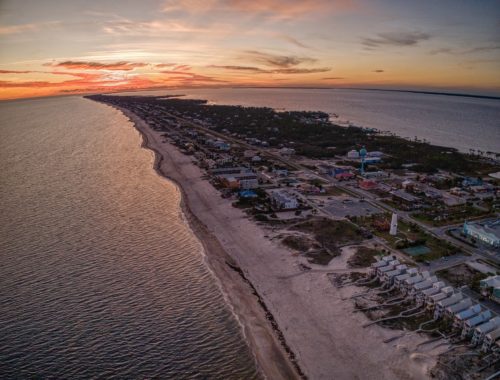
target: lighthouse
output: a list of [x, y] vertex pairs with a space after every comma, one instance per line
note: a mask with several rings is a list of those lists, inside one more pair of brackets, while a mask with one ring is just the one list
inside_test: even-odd
[[390, 232], [389, 230], [390, 235], [394, 236], [397, 235], [397, 223], [398, 217], [396, 213], [393, 213], [392, 215], [390, 227]]

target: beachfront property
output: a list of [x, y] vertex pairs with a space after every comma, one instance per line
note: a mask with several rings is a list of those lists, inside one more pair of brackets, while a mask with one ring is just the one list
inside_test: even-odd
[[455, 315], [463, 311], [464, 311], [473, 306], [473, 302], [470, 298], [466, 298], [455, 304], [448, 306], [444, 311], [444, 315], [443, 313], [444, 318], [451, 319], [449, 318], [454, 318]]
[[435, 276], [431, 276], [423, 281], [416, 283], [415, 283], [410, 287], [408, 295], [412, 297], [416, 298], [418, 294], [433, 287], [434, 283], [438, 283], [438, 278]]
[[496, 276], [491, 276], [480, 281], [481, 294], [487, 297], [489, 297], [496, 302], [500, 304], [500, 275], [494, 275]]
[[421, 305], [426, 303], [430, 296], [435, 295], [441, 292], [441, 289], [445, 287], [445, 283], [441, 281], [437, 281], [432, 284], [432, 287], [425, 289], [416, 294], [415, 300], [418, 305]]
[[462, 339], [464, 339], [472, 337], [474, 330], [474, 328], [483, 324], [489, 321], [493, 316], [492, 312], [490, 310], [486, 310], [478, 315], [465, 321], [464, 320], [461, 336]]
[[235, 189], [239, 189], [243, 190], [248, 189], [255, 189], [259, 187], [259, 183], [256, 174], [252, 172], [244, 172], [246, 173], [218, 175], [218, 177], [221, 182], [226, 188]]
[[457, 330], [461, 330], [463, 328], [465, 321], [474, 317], [480, 313], [482, 309], [481, 305], [477, 304], [476, 304], [466, 309], [455, 314], [453, 324], [453, 328]]
[[224, 187], [231, 189], [239, 189], [243, 190], [248, 189], [254, 189], [259, 187], [259, 183], [258, 179], [257, 174], [253, 172], [249, 169], [244, 167], [230, 167], [228, 168], [221, 168], [213, 169], [209, 172], [213, 175], [216, 176]]
[[298, 208], [298, 202], [297, 198], [285, 190], [272, 190], [268, 192], [270, 197], [272, 205], [279, 210], [289, 210]]
[[435, 304], [434, 315], [434, 319], [438, 319], [442, 317], [446, 308], [448, 307], [456, 304], [463, 300], [464, 297], [462, 293], [455, 293], [451, 295], [451, 296], [440, 301]]
[[436, 293], [437, 294], [430, 295], [425, 299], [426, 308], [431, 311], [434, 310], [437, 303], [452, 296], [455, 292], [454, 288], [450, 286], [440, 288], [440, 292]]
[[485, 337], [487, 333], [489, 333], [495, 330], [499, 327], [500, 327], [500, 316], [499, 318], [498, 316], [491, 319], [487, 322], [480, 325], [475, 328], [473, 334], [471, 341], [471, 344], [475, 346], [481, 343]]
[[390, 255], [386, 255], [388, 256], [384, 256], [379, 260], [374, 263], [371, 264], [371, 274], [376, 276], [378, 268], [386, 266], [391, 261], [395, 259], [395, 257]]
[[494, 345], [498, 342], [500, 343], [500, 328], [498, 328], [486, 334], [484, 338], [483, 344], [481, 349], [483, 352], [487, 352], [491, 349], [492, 349]]
[[496, 220], [479, 223], [481, 222], [474, 223], [464, 222], [463, 229], [463, 233], [468, 236], [472, 238], [476, 239], [486, 244], [496, 248], [500, 248], [500, 219], [494, 219]]

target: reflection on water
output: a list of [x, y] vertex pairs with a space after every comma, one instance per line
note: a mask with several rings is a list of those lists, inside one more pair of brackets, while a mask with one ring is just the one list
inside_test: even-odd
[[152, 168], [153, 156], [150, 151], [140, 148], [141, 137], [117, 110], [78, 97], [5, 102], [0, 104], [1, 213], [0, 232], [0, 374], [2, 379], [35, 376], [61, 378], [217, 378], [252, 379], [257, 377], [253, 360], [236, 322], [225, 303], [213, 277], [203, 263], [201, 246], [183, 222], [179, 205], [180, 193], [172, 183], [157, 176]]

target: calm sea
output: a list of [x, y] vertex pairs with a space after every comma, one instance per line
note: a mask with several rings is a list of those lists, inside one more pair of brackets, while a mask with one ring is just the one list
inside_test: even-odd
[[154, 173], [152, 152], [140, 147], [141, 137], [121, 113], [103, 105], [78, 97], [0, 102], [0, 379], [29, 378], [78, 379], [101, 378], [132, 379], [253, 379], [258, 377], [252, 357], [243, 339], [241, 331], [204, 261], [202, 247], [183, 220], [179, 204], [181, 195], [175, 185]]
[[278, 109], [295, 110], [317, 110], [337, 114], [342, 122], [348, 121], [356, 125], [392, 132], [404, 137], [425, 139], [435, 144], [457, 148], [465, 152], [475, 149], [500, 153], [500, 100], [412, 93], [340, 89], [291, 89], [225, 88], [223, 89], [183, 89], [164, 91], [152, 91], [128, 94], [148, 94], [152, 95], [171, 94], [185, 94], [189, 98], [206, 99], [216, 104], [255, 106], [265, 106]]

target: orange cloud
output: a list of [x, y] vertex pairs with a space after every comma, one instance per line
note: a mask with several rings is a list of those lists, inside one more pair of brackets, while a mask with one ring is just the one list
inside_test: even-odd
[[168, 13], [180, 11], [194, 13], [205, 13], [213, 11], [234, 11], [244, 13], [250, 13], [263, 15], [278, 19], [286, 19], [302, 17], [308, 14], [334, 10], [346, 10], [355, 8], [354, 0], [250, 0], [167, 0], [164, 5], [163, 11]]
[[68, 69], [86, 70], [110, 70], [129, 71], [135, 68], [147, 66], [148, 64], [139, 62], [135, 63], [131, 62], [123, 61], [112, 63], [108, 63], [85, 61], [66, 61], [57, 63], [52, 63], [44, 64], [47, 66], [60, 67]]

